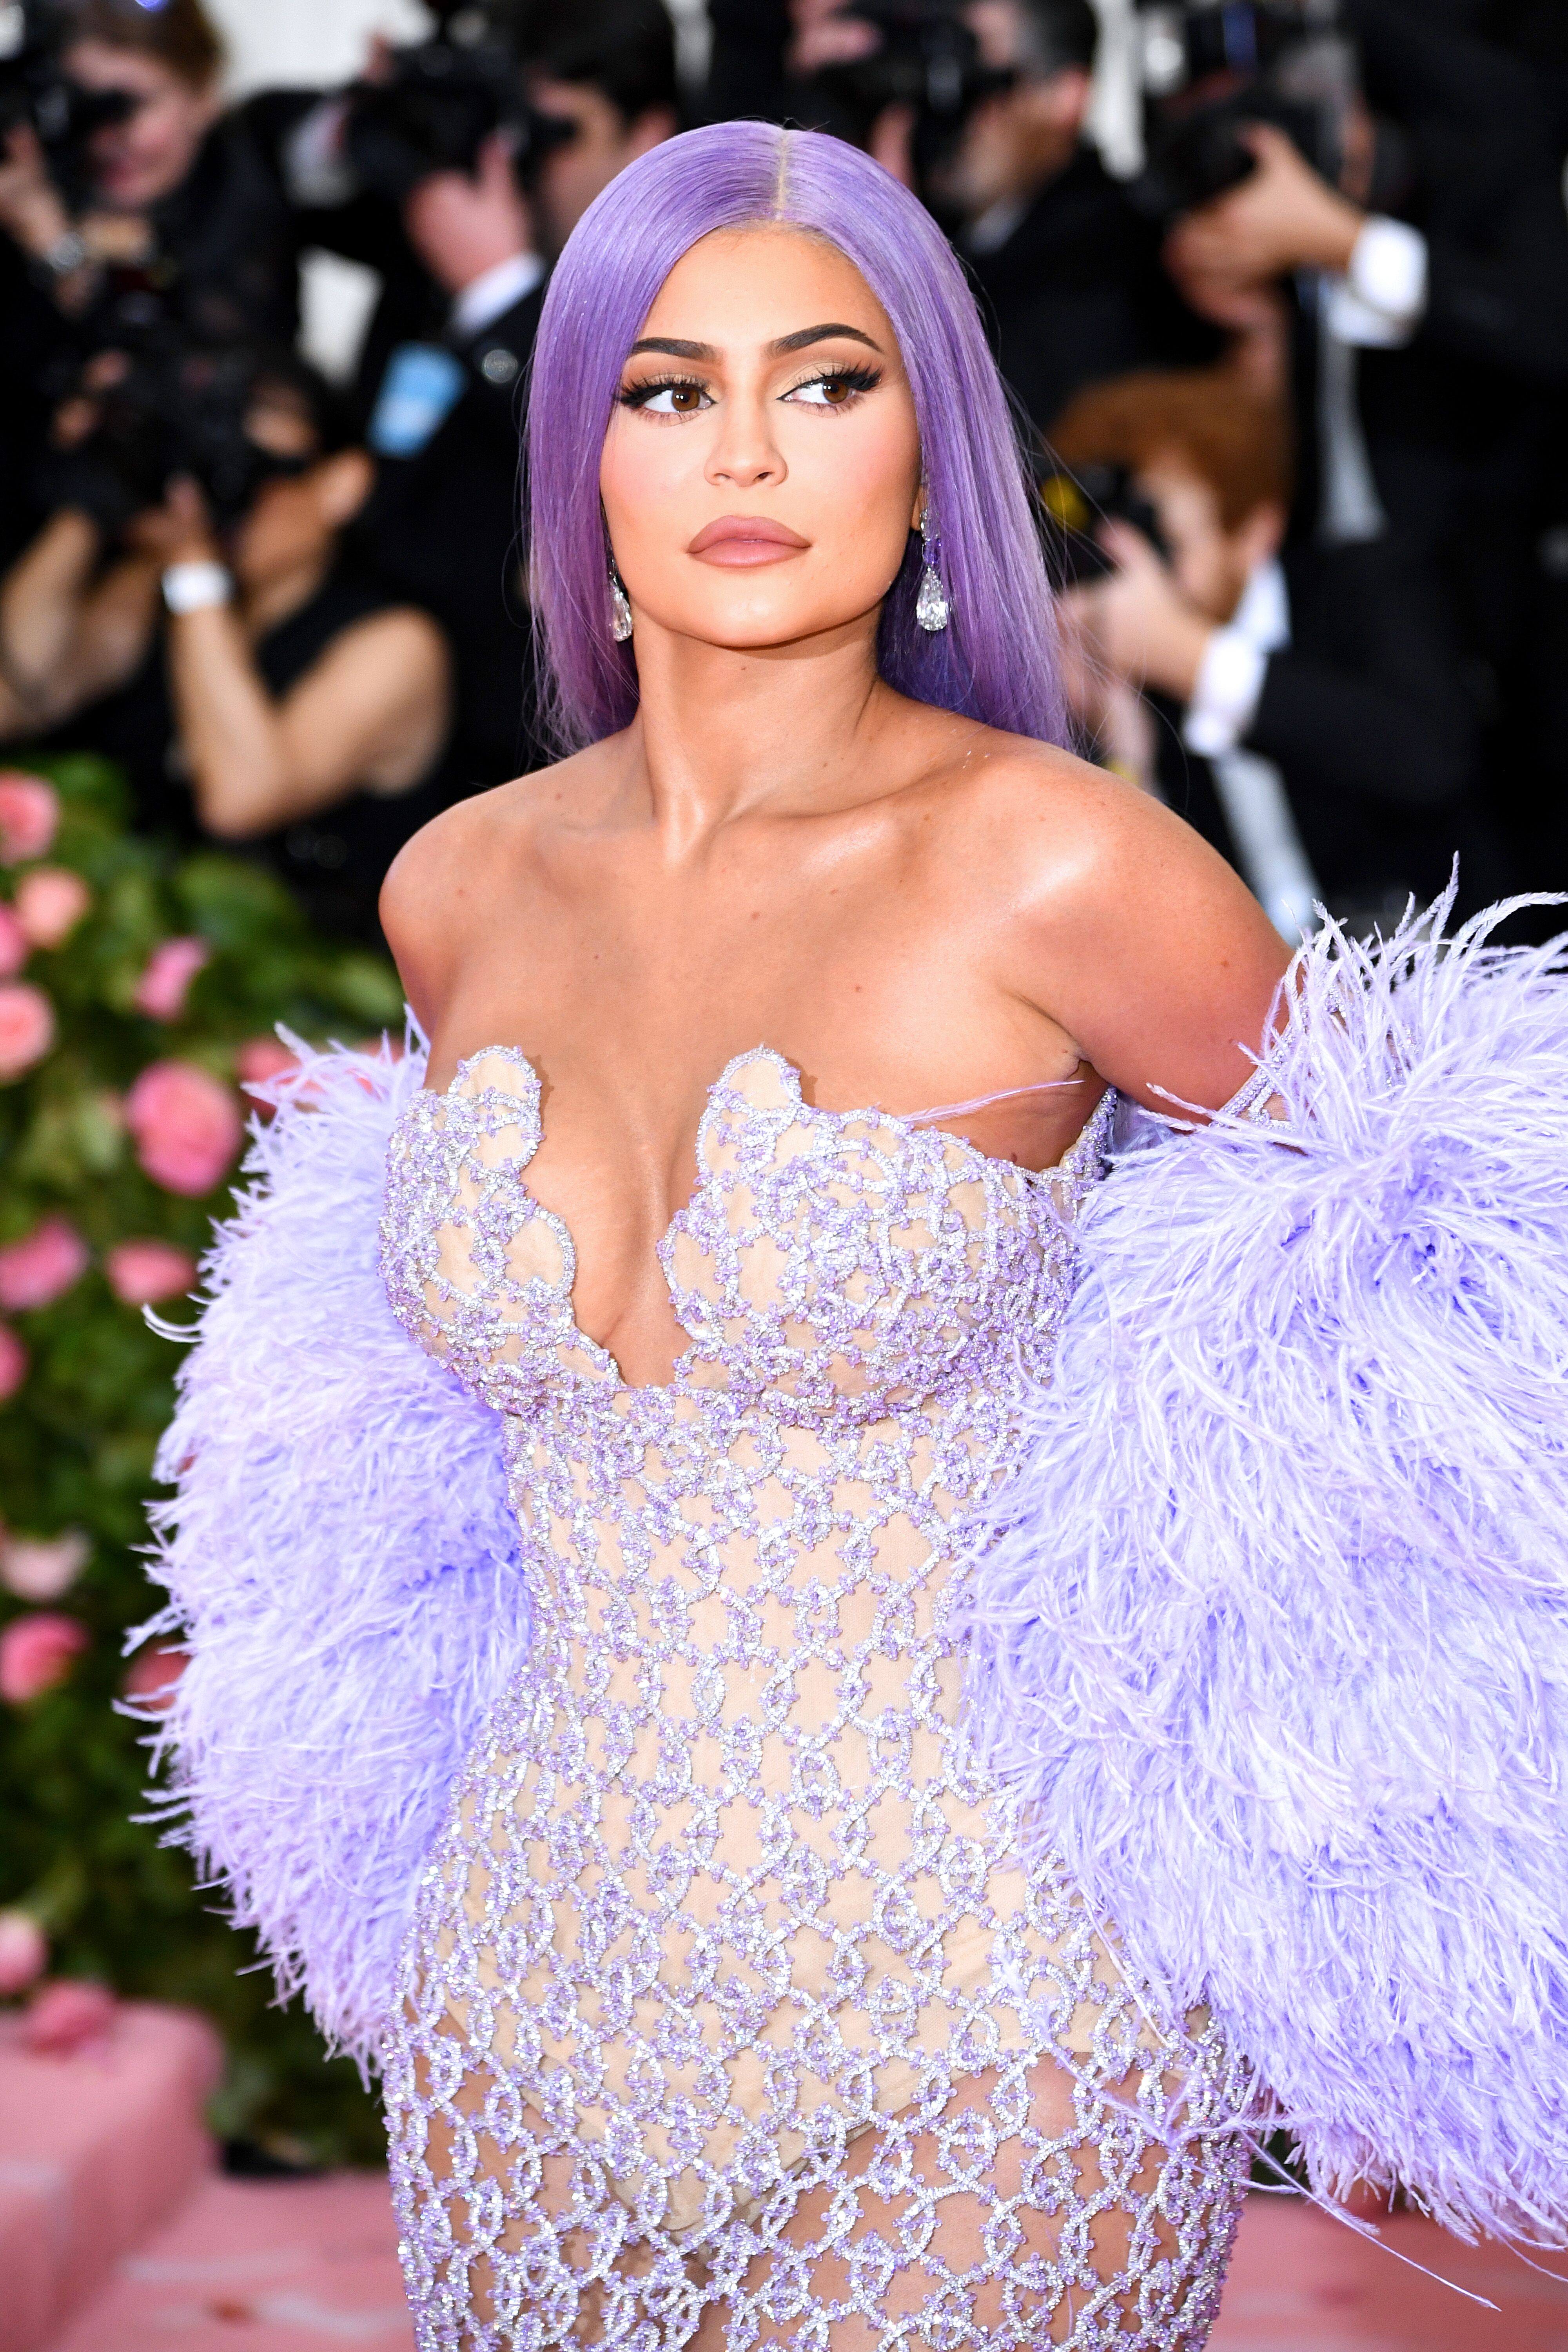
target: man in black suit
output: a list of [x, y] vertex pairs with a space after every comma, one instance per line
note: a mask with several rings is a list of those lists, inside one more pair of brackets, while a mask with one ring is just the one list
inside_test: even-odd
[[1077, 654], [1079, 709], [1091, 726], [1102, 721], [1106, 680], [1150, 698], [1149, 783], [1243, 871], [1286, 937], [1300, 931], [1318, 898], [1353, 920], [1396, 911], [1410, 892], [1429, 898], [1446, 883], [1454, 854], [1462, 852], [1465, 902], [1480, 903], [1504, 885], [1497, 843], [1474, 802], [1479, 722], [1441, 572], [1417, 547], [1390, 532], [1365, 542], [1284, 544], [1290, 488], [1286, 420], [1279, 407], [1226, 370], [1144, 373], [1084, 392], [1060, 418], [1054, 441], [1067, 466], [1119, 467], [1161, 542], [1118, 519], [1098, 533], [1115, 570], [1063, 598]]
[[473, 171], [432, 173], [411, 192], [391, 233], [406, 240], [408, 260], [385, 268], [386, 289], [362, 362], [360, 395], [368, 444], [380, 460], [378, 489], [364, 529], [381, 574], [400, 593], [426, 605], [446, 627], [458, 658], [456, 762], [470, 789], [491, 785], [536, 764], [544, 754], [534, 730], [531, 652], [521, 569], [521, 403], [550, 265], [586, 204], [629, 162], [677, 129], [673, 31], [659, 0], [580, 0], [568, 20], [536, 6], [522, 11], [516, 32], [529, 100], [565, 131], [521, 189], [503, 135], [488, 141]]
[[1521, 11], [1489, 0], [1348, 0], [1364, 79], [1365, 111], [1352, 116], [1346, 184], [1330, 188], [1276, 131], [1250, 133], [1259, 168], [1238, 187], [1175, 225], [1167, 255], [1188, 296], [1201, 307], [1282, 280], [1297, 290], [1296, 392], [1301, 430], [1292, 537], [1324, 548], [1373, 541], [1385, 532], [1430, 556], [1445, 573], [1459, 628], [1458, 656], [1489, 715], [1482, 754], [1489, 801], [1511, 832], [1522, 881], [1560, 881], [1539, 862], [1540, 813], [1511, 730], [1515, 712], [1532, 694], [1526, 625], [1541, 530], [1540, 487], [1568, 392], [1568, 222], [1563, 201], [1563, 86]]
[[1079, 387], [1145, 364], [1199, 364], [1217, 355], [1218, 337], [1181, 300], [1161, 262], [1159, 230], [1138, 214], [1084, 134], [1098, 43], [1098, 22], [1089, 0], [981, 0], [967, 12], [986, 66], [1011, 77], [1010, 84], [977, 107], [931, 193], [962, 221], [957, 238], [994, 325], [1001, 370], [1042, 433]]

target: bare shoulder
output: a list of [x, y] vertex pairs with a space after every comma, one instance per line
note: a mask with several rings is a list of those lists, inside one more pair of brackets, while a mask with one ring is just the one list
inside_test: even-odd
[[1192, 1101], [1221, 1102], [1247, 1075], [1241, 1054], [1259, 1040], [1289, 951], [1239, 875], [1174, 812], [1122, 780], [1055, 748], [982, 730], [966, 759], [942, 784], [939, 834], [945, 866], [976, 928], [977, 949], [1005, 992], [1052, 1018], [1103, 1076], [1134, 1093], [1157, 1083]]
[[1124, 882], [1146, 866], [1164, 867], [1195, 850], [1199, 865], [1215, 855], [1163, 804], [1122, 779], [1058, 747], [984, 728], [974, 730], [961, 759], [943, 769], [937, 789], [944, 833], [962, 836], [980, 857], [1003, 859], [1012, 876], [1058, 896], [1078, 887], [1098, 888], [1112, 877]]
[[497, 894], [504, 893], [513, 908], [527, 888], [538, 830], [560, 798], [562, 785], [590, 754], [582, 755], [458, 801], [436, 816], [405, 843], [387, 872], [380, 898], [380, 921], [416, 1011], [444, 997], [456, 955], [484, 920]]
[[1234, 869], [1167, 805], [1122, 779], [1058, 747], [978, 728], [961, 759], [943, 770], [935, 790], [943, 854], [953, 856], [968, 887], [1004, 878], [1008, 903], [1049, 911], [1054, 921], [1088, 918], [1100, 926], [1142, 923], [1152, 901], [1210, 916], [1227, 909], [1229, 919], [1249, 929], [1267, 920]]

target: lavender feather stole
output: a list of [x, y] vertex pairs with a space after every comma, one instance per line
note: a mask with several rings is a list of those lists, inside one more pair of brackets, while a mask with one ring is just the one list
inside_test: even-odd
[[1130, 1950], [1177, 2006], [1204, 1996], [1273, 2089], [1321, 2188], [1403, 2180], [1452, 2229], [1568, 2240], [1568, 996], [1562, 952], [1493, 950], [1479, 921], [1443, 946], [1414, 922], [1370, 951], [1328, 930], [1299, 958], [1294, 1018], [1264, 1066], [1290, 1114], [1289, 1133], [1231, 1118], [1120, 1157], [1083, 1224], [1086, 1275], [1068, 1315], [1051, 1389], [1034, 1397], [1026, 1462], [992, 1515], [978, 1559], [970, 1689], [975, 1735], [990, 1762], [1032, 1801], [1034, 1826], [1121, 1927]]
[[410, 1341], [392, 1316], [376, 1260], [387, 1141], [396, 1114], [425, 1075], [422, 1052], [397, 1061], [382, 1053], [303, 1054], [304, 1068], [267, 1090], [280, 1107], [270, 1125], [256, 1125], [246, 1167], [257, 1179], [205, 1263], [207, 1294], [157, 1470], [179, 1493], [153, 1514], [160, 1538], [153, 1570], [172, 1598], [152, 1630], [182, 1636], [191, 1654], [156, 1747], [172, 1752], [176, 1835], [224, 1885], [237, 1925], [256, 1929], [286, 1995], [301, 1989], [328, 2037], [368, 2063], [392, 2000], [395, 1961], [426, 1853], [483, 1714], [524, 1657], [528, 1627], [516, 1524], [508, 1507], [499, 1420]]

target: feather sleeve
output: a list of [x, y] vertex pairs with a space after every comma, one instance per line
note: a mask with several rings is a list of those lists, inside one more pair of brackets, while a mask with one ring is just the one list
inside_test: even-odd
[[1022, 1469], [977, 1534], [969, 1692], [979, 1746], [1026, 1801], [1033, 1832], [1061, 1855], [1173, 2004], [1205, 1997], [1270, 2086], [1321, 2189], [1400, 2180], [1447, 2225], [1560, 2244], [1568, 2240], [1568, 993], [1561, 949], [1500, 950], [1483, 919], [1442, 940], [1447, 903], [1368, 949], [1327, 929], [1298, 959], [1289, 1023], [1259, 1066], [1289, 1115], [1282, 1126], [1231, 1116], [1119, 1156], [1082, 1225], [1084, 1276], [1068, 1317], [1051, 1389], [1034, 1393]]
[[151, 1630], [179, 1637], [190, 1654], [156, 1745], [171, 1766], [173, 1831], [225, 1889], [237, 1924], [256, 1930], [286, 1996], [300, 1989], [330, 2040], [368, 2063], [390, 2002], [397, 1948], [449, 1790], [486, 1710], [526, 1653], [527, 1623], [517, 1528], [508, 1505], [500, 1421], [410, 1340], [392, 1317], [377, 1264], [387, 1138], [399, 1109], [423, 1078], [423, 1055], [397, 1058], [380, 1053], [302, 1054], [303, 1067], [273, 1087], [277, 1116], [255, 1126], [247, 1170], [254, 1180], [205, 1263], [205, 1299], [157, 1468], [177, 1495], [154, 1509], [154, 1573], [171, 1600]]

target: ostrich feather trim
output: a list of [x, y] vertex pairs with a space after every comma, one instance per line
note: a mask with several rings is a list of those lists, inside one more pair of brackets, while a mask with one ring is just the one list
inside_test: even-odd
[[395, 1956], [449, 1791], [487, 1710], [526, 1654], [527, 1614], [516, 1524], [508, 1506], [500, 1421], [409, 1340], [391, 1315], [376, 1259], [386, 1144], [396, 1114], [424, 1076], [424, 1053], [313, 1053], [290, 1038], [303, 1066], [259, 1092], [278, 1105], [270, 1123], [254, 1122], [246, 1169], [255, 1180], [203, 1265], [206, 1293], [157, 1468], [177, 1496], [154, 1507], [154, 1574], [172, 1597], [149, 1631], [183, 1637], [190, 1656], [153, 1745], [172, 1763], [174, 1832], [225, 1888], [237, 1926], [256, 1930], [285, 1998], [300, 1989], [330, 2040], [368, 2065], [392, 2000]]
[[1300, 953], [1284, 989], [1290, 1017], [1258, 1065], [1289, 1123], [1224, 1115], [1121, 1153], [1080, 1226], [1084, 1266], [1048, 1390], [1033, 1393], [1023, 1465], [976, 1534], [969, 1692], [977, 1747], [1022, 1797], [1031, 1836], [1060, 1854], [1175, 2010], [1204, 1998], [1270, 2085], [1320, 2189], [1401, 2182], [1453, 2230], [1568, 2242], [1568, 996], [1562, 948], [1500, 950], [1489, 939], [1504, 908], [1442, 940], [1451, 897], [1370, 948], [1328, 929]]

